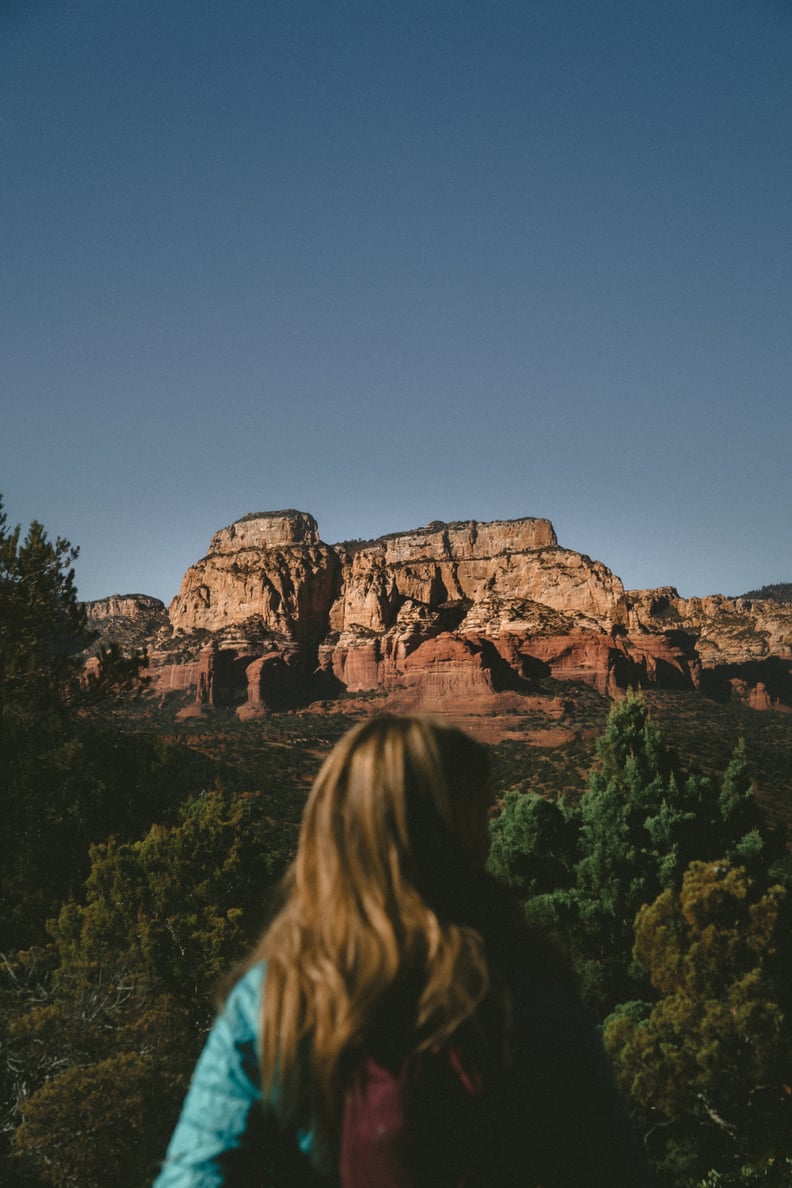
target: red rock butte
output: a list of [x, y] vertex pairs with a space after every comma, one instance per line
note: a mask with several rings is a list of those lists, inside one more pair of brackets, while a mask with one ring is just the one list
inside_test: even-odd
[[322, 542], [314, 516], [289, 509], [248, 515], [213, 534], [207, 555], [189, 568], [168, 610], [146, 596], [118, 596], [88, 605], [90, 619], [103, 633], [111, 623], [146, 617], [152, 687], [161, 694], [180, 688], [195, 694], [182, 717], [232, 705], [243, 719], [318, 702], [350, 709], [349, 695], [366, 695], [372, 708], [421, 709], [461, 716], [542, 711], [552, 723], [564, 716], [563, 699], [542, 687], [544, 678], [586, 683], [605, 695], [630, 685], [685, 689], [715, 688], [759, 708], [785, 709], [792, 705], [792, 605], [730, 598], [681, 599], [674, 588], [629, 592], [605, 564], [559, 546], [552, 524], [544, 518], [439, 523], [366, 541]]

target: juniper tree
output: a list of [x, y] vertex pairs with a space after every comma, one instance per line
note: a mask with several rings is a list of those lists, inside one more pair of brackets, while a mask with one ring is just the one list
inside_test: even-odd
[[699, 1186], [708, 1171], [717, 1176], [709, 1182], [721, 1184], [787, 1184], [792, 1164], [792, 998], [788, 980], [792, 961], [792, 905], [784, 888], [724, 860], [691, 863], [678, 889], [668, 889], [638, 912], [635, 931], [635, 956], [650, 978], [656, 1000], [653, 1005], [623, 1004], [606, 1023], [605, 1034], [621, 1083], [630, 1096], [647, 1133], [649, 1148], [669, 1184]]
[[27, 1006], [8, 1025], [10, 1059], [19, 1072], [13, 1116], [15, 1162], [47, 1183], [84, 1188], [105, 1188], [109, 1166], [119, 1185], [135, 1188], [151, 1182], [157, 1159], [161, 1158], [202, 1039], [213, 1013], [213, 991], [219, 978], [243, 958], [262, 926], [269, 895], [291, 857], [296, 841], [296, 824], [275, 820], [263, 794], [228, 794], [216, 788], [186, 802], [172, 827], [153, 826], [138, 842], [109, 842], [95, 847], [82, 901], [69, 901], [49, 927], [52, 943], [47, 954], [19, 955], [12, 971], [22, 981], [26, 964], [36, 959], [45, 963], [39, 983], [20, 996]]

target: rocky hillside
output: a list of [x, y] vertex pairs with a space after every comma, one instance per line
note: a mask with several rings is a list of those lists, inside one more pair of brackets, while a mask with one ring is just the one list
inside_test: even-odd
[[188, 570], [166, 616], [163, 605], [142, 596], [116, 597], [88, 605], [91, 622], [107, 638], [148, 643], [152, 688], [160, 697], [179, 689], [193, 699], [181, 716], [230, 705], [244, 719], [321, 701], [325, 710], [352, 697], [373, 699], [378, 707], [483, 715], [544, 714], [549, 724], [562, 718], [576, 689], [590, 687], [605, 695], [630, 685], [693, 690], [721, 699], [738, 698], [757, 708], [792, 708], [792, 604], [721, 596], [684, 600], [671, 588], [630, 592], [604, 564], [559, 546], [550, 521], [530, 518], [509, 521], [440, 523], [371, 540], [323, 544], [313, 516], [288, 510], [247, 516], [213, 535], [207, 555]]
[[88, 629], [98, 634], [90, 650], [95, 652], [101, 644], [117, 643], [126, 653], [151, 644], [152, 640], [161, 634], [167, 639], [172, 634], [166, 608], [159, 599], [141, 594], [115, 595], [86, 604]]

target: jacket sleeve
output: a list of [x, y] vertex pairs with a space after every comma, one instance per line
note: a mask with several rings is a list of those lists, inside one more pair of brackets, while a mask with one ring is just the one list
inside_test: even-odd
[[261, 1102], [257, 1040], [265, 966], [260, 964], [251, 968], [234, 987], [210, 1032], [194, 1073], [179, 1119], [154, 1188], [226, 1188], [255, 1182], [267, 1125]]
[[545, 1188], [575, 1188], [583, 1183], [589, 1188], [652, 1188], [654, 1180], [641, 1146], [632, 1130], [625, 1102], [618, 1089], [597, 1027], [573, 985], [531, 972], [514, 983], [514, 1071], [519, 1115], [511, 1115], [522, 1157], [538, 1170], [537, 1181]]

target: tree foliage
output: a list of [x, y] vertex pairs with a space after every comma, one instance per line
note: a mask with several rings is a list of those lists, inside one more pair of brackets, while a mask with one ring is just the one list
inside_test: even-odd
[[762, 599], [774, 601], [781, 603], [788, 603], [792, 602], [792, 582], [779, 582], [765, 585], [760, 588], [754, 589], [743, 594], [740, 597], [748, 599]]
[[[45, 960], [51, 968], [28, 995], [27, 1006], [9, 1025], [11, 1063], [24, 1071], [25, 1090], [16, 1092], [14, 1147], [17, 1159], [49, 1184], [104, 1188], [108, 1166], [123, 1166], [124, 1185], [149, 1183], [177, 1112], [186, 1079], [212, 1014], [212, 987], [244, 955], [262, 926], [267, 901], [294, 849], [294, 825], [268, 819], [262, 795], [228, 794], [217, 788], [184, 804], [174, 827], [153, 826], [139, 842], [110, 842], [94, 847], [84, 902], [69, 901], [48, 927], [53, 941]], [[16, 977], [37, 955], [22, 954], [18, 961]]]
[[19, 526], [11, 530], [0, 504], [0, 787], [2, 791], [3, 828], [0, 832], [0, 899], [3, 939], [23, 935], [26, 921], [44, 899], [53, 904], [51, 875], [59, 844], [54, 837], [70, 810], [63, 793], [61, 778], [70, 761], [71, 721], [66, 692], [80, 665], [77, 653], [86, 642], [85, 613], [77, 598], [72, 565], [78, 552], [61, 537], [51, 542], [41, 524], [34, 522], [23, 539]]
[[44, 940], [44, 921], [70, 893], [77, 891], [88, 873], [88, 846], [113, 834], [129, 838], [169, 811], [185, 792], [185, 780], [194, 778], [198, 762], [182, 747], [119, 732], [90, 715], [97, 705], [138, 688], [143, 654], [125, 658], [115, 646], [102, 650], [90, 679], [83, 680], [83, 650], [89, 641], [84, 608], [77, 598], [73, 566], [78, 550], [60, 536], [52, 542], [43, 527], [34, 521], [24, 538], [19, 527], [10, 530], [0, 504], [0, 792], [3, 826], [0, 832], [0, 945], [7, 950]]
[[524, 902], [571, 885], [577, 855], [579, 826], [574, 814], [566, 811], [562, 803], [531, 793], [508, 792], [505, 798], [503, 811], [493, 822], [491, 828], [492, 843], [489, 863], [491, 871], [513, 889]]
[[43, 715], [59, 711], [63, 706], [65, 687], [80, 665], [78, 654], [88, 641], [85, 610], [77, 597], [73, 567], [79, 551], [60, 536], [51, 542], [42, 524], [34, 521], [23, 539], [20, 526], [10, 529], [0, 499], [0, 725], [4, 738], [9, 731], [22, 730], [32, 722], [37, 725]]
[[744, 744], [739, 741], [721, 780], [683, 770], [656, 728], [641, 697], [630, 694], [613, 705], [585, 793], [577, 806], [517, 793], [506, 795], [502, 816], [492, 824], [491, 866], [524, 900], [528, 919], [550, 928], [569, 953], [591, 1005], [607, 1021], [606, 1034], [622, 1084], [631, 1097], [664, 1186], [684, 1188], [788, 1183], [792, 1162], [792, 991], [788, 972], [792, 965], [792, 899], [772, 875], [783, 871], [784, 838], [766, 825], [755, 797]]
[[604, 1033], [621, 1081], [638, 1108], [659, 1165], [676, 1185], [698, 1185], [708, 1169], [716, 1168], [735, 1183], [764, 1182], [769, 1169], [781, 1170], [792, 1157], [792, 995], [789, 984], [792, 953], [791, 908], [784, 887], [752, 879], [743, 867], [719, 862], [692, 862], [678, 890], [668, 889], [638, 912], [635, 931], [635, 956], [649, 976], [657, 1000], [647, 1010], [623, 1007], [609, 1019]]
[[629, 693], [612, 706], [605, 731], [598, 742], [588, 788], [578, 806], [549, 802], [529, 794], [508, 794], [502, 816], [493, 823], [492, 869], [512, 885], [525, 902], [529, 919], [550, 929], [572, 958], [591, 1006], [602, 1018], [619, 1003], [641, 997], [649, 988], [644, 970], [632, 957], [634, 919], [641, 906], [654, 900], [664, 888], [678, 888], [689, 862], [723, 855], [759, 871], [783, 852], [783, 840], [766, 827], [753, 792], [743, 743], [738, 744], [721, 783], [695, 773], [684, 773], [673, 753], [667, 748], [640, 695]]
[[38, 1091], [26, 1106], [25, 1120], [17, 1132], [15, 1142], [17, 1153], [35, 1166], [42, 1182], [64, 1188], [79, 1188], [111, 1182], [121, 1188], [141, 1188], [152, 1179], [152, 1146], [163, 1149], [168, 1137], [161, 1107], [170, 1087], [166, 1067], [160, 1053], [123, 1051], [89, 1066], [73, 1066]]

